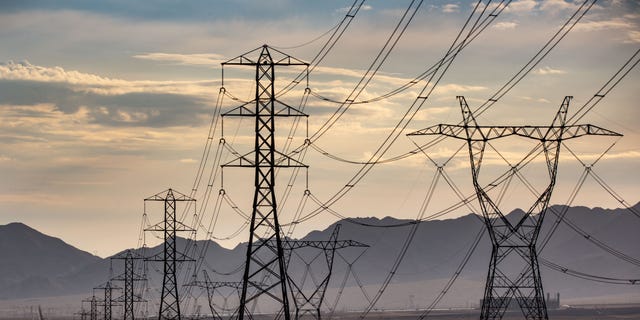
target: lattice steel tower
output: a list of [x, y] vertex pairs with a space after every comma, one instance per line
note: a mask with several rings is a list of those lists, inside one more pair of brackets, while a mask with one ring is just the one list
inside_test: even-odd
[[124, 304], [123, 320], [135, 320], [134, 311], [134, 303], [145, 301], [139, 296], [134, 293], [134, 282], [147, 280], [145, 278], [135, 273], [134, 266], [134, 261], [145, 259], [141, 256], [130, 249], [111, 258], [117, 260], [124, 260], [124, 272], [111, 280], [124, 282], [124, 294], [117, 300]]
[[97, 304], [97, 299], [94, 292], [91, 298], [84, 299], [82, 302], [83, 304], [86, 302], [90, 304], [89, 313], [88, 312], [89, 318], [89, 320], [98, 320], [98, 313], [97, 308], [98, 302]]
[[[275, 167], [307, 167], [276, 150], [275, 141], [275, 117], [308, 116], [294, 108], [276, 100], [274, 85], [275, 79], [275, 66], [290, 66], [294, 65], [307, 66], [308, 64], [265, 45], [223, 63], [222, 66], [233, 65], [255, 67], [255, 77], [256, 85], [255, 100], [250, 103], [255, 103], [255, 110], [246, 107], [249, 103], [240, 106], [222, 116], [240, 116], [253, 117], [255, 121], [255, 144], [252, 152], [223, 165], [227, 167], [250, 167], [255, 169], [255, 186], [249, 235], [238, 319], [244, 320], [247, 304], [264, 295], [273, 299], [281, 308], [276, 317], [284, 316], [285, 320], [290, 320], [284, 256], [277, 210], [276, 197], [274, 190], [275, 182]], [[276, 241], [276, 248], [266, 245], [269, 241]], [[259, 53], [257, 59], [253, 56]]]
[[[122, 289], [112, 285], [110, 280], [103, 285], [94, 288], [94, 290], [102, 290], [104, 293], [104, 301], [97, 301], [94, 306], [103, 306], [103, 320], [112, 320], [112, 307], [117, 304], [113, 298], [113, 291]], [[92, 313], [93, 315], [93, 309], [94, 303], [92, 300]]]
[[[332, 275], [335, 252], [338, 250], [353, 247], [360, 247], [365, 248], [370, 246], [353, 240], [338, 240], [341, 224], [337, 224], [334, 229], [328, 240], [289, 240], [283, 241], [283, 248], [285, 252], [287, 268], [291, 268], [291, 258], [293, 251], [308, 248], [315, 248], [323, 251], [327, 269], [325, 274], [317, 279], [311, 274], [312, 279], [310, 287], [307, 278], [311, 273], [311, 266], [309, 262], [303, 260], [301, 255], [296, 255], [301, 259], [306, 266], [302, 279], [294, 279], [290, 273], [287, 274], [287, 278], [294, 304], [295, 310], [295, 320], [304, 319], [321, 319], [321, 307], [325, 297], [326, 290]], [[270, 242], [269, 245], [273, 246], [276, 243]]]
[[[501, 319], [511, 303], [517, 303], [526, 319], [548, 319], [536, 249], [536, 243], [556, 180], [560, 148], [563, 141], [587, 135], [620, 136], [620, 134], [590, 124], [578, 125], [565, 125], [567, 111], [571, 97], [567, 96], [564, 100], [550, 126], [479, 126], [476, 120], [463, 97], [458, 97], [463, 115], [463, 125], [455, 125], [441, 124], [411, 133], [408, 135], [442, 135], [466, 141], [468, 146], [473, 184], [492, 243], [492, 252], [481, 311], [481, 319]], [[485, 148], [489, 141], [513, 135], [540, 141], [545, 158], [549, 177], [549, 183], [527, 212], [518, 220], [513, 223], [501, 212], [496, 203], [479, 183], [478, 179]], [[515, 262], [518, 268], [513, 269]]]
[[175, 190], [169, 189], [145, 199], [145, 214], [147, 201], [159, 201], [164, 203], [164, 220], [161, 222], [149, 228], [144, 231], [152, 231], [163, 232], [164, 236], [163, 251], [151, 257], [145, 258], [146, 261], [154, 261], [163, 262], [163, 284], [161, 292], [161, 300], [158, 318], [160, 320], [166, 319], [170, 320], [181, 319], [179, 294], [178, 293], [177, 270], [178, 262], [193, 261], [177, 250], [176, 245], [176, 233], [180, 231], [194, 231], [176, 219], [176, 206], [177, 202], [195, 201], [195, 200]]

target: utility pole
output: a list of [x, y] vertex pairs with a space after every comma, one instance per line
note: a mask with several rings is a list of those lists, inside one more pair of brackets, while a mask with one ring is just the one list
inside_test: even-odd
[[[560, 149], [563, 141], [587, 135], [622, 136], [612, 131], [588, 124], [580, 125], [565, 125], [567, 112], [571, 97], [566, 97], [550, 126], [479, 126], [464, 97], [458, 96], [463, 116], [463, 125], [440, 124], [408, 134], [409, 136], [430, 135], [442, 135], [466, 141], [468, 146], [473, 184], [492, 243], [492, 252], [481, 311], [481, 319], [501, 319], [511, 303], [517, 303], [526, 319], [548, 319], [547, 311], [539, 268], [536, 243], [551, 196], [556, 181]], [[478, 181], [480, 169], [486, 145], [490, 141], [509, 136], [518, 136], [539, 141], [545, 156], [549, 180], [549, 184], [522, 218], [514, 223], [508, 220]], [[519, 272], [513, 272], [513, 263], [518, 263]]]
[[[303, 278], [297, 281], [292, 277], [290, 272], [287, 272], [287, 278], [291, 291], [295, 308], [295, 320], [310, 317], [314, 319], [321, 319], [321, 306], [324, 300], [325, 294], [332, 274], [334, 258], [336, 250], [351, 247], [360, 247], [365, 248], [370, 246], [353, 240], [338, 240], [341, 224], [337, 224], [334, 229], [328, 241], [312, 240], [287, 240], [283, 241], [283, 246], [286, 256], [286, 264], [289, 271], [291, 258], [293, 251], [305, 248], [313, 248], [322, 250], [324, 254], [327, 270], [319, 283], [312, 282], [316, 285], [309, 288], [304, 284], [309, 282], [307, 282], [306, 276], [310, 274], [311, 264], [303, 260], [306, 267]], [[273, 247], [273, 241], [268, 244]], [[297, 256], [302, 259], [302, 255]]]
[[145, 213], [147, 201], [159, 202], [163, 202], [164, 206], [164, 219], [159, 223], [144, 230], [146, 231], [163, 232], [164, 236], [163, 250], [156, 255], [146, 258], [145, 261], [152, 261], [163, 262], [163, 282], [161, 294], [161, 301], [158, 316], [158, 320], [181, 320], [180, 305], [177, 280], [177, 262], [194, 261], [178, 251], [176, 245], [176, 233], [180, 231], [194, 231], [191, 228], [176, 220], [176, 206], [177, 202], [195, 201], [195, 200], [175, 190], [169, 189], [145, 199]]
[[[223, 117], [236, 116], [252, 117], [255, 121], [255, 142], [253, 152], [223, 165], [223, 167], [249, 167], [255, 170], [254, 194], [250, 226], [238, 319], [244, 320], [247, 304], [251, 302], [257, 303], [259, 297], [264, 296], [273, 299], [281, 308], [275, 318], [283, 316], [285, 320], [290, 320], [289, 305], [286, 281], [286, 272], [275, 192], [275, 168], [308, 167], [277, 151], [275, 144], [275, 117], [289, 117], [308, 116], [300, 111], [277, 100], [274, 87], [275, 79], [275, 66], [308, 66], [308, 64], [265, 45], [221, 64], [223, 68], [230, 65], [255, 67], [256, 90], [255, 95], [255, 109], [250, 111], [244, 104], [224, 114]], [[268, 241], [275, 241], [275, 247], [267, 246]]]
[[145, 278], [136, 274], [134, 268], [135, 264], [134, 263], [135, 260], [143, 260], [144, 258], [130, 249], [129, 249], [110, 259], [115, 260], [124, 260], [124, 270], [122, 274], [113, 278], [112, 280], [124, 282], [124, 294], [117, 300], [124, 303], [124, 309], [123, 320], [135, 320], [134, 309], [134, 303], [139, 302], [144, 302], [144, 300], [134, 292], [134, 282], [147, 280]]

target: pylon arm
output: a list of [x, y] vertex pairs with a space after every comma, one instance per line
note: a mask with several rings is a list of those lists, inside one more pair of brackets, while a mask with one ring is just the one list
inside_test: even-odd
[[[142, 297], [138, 295], [134, 295], [133, 300], [133, 302], [138, 302], [136, 303], [143, 302], [148, 302], [147, 300], [142, 298]], [[125, 302], [125, 297], [123, 296], [119, 296], [119, 297], [113, 300], [113, 301], [118, 302]]]
[[[148, 228], [145, 228], [144, 231], [164, 232], [167, 229], [164, 225], [164, 221], [162, 221]], [[176, 226], [175, 231], [178, 232], [186, 231], [189, 232], [195, 231], [194, 229], [178, 221], [175, 222]]]
[[[256, 167], [254, 159], [255, 159], [255, 151], [251, 151], [228, 162], [222, 165], [222, 167]], [[302, 167], [307, 168], [308, 166], [292, 158], [277, 151], [274, 152], [276, 158], [274, 161], [273, 167], [280, 168], [298, 167]], [[268, 162], [258, 166], [262, 167], [269, 167], [271, 166]]]
[[271, 57], [274, 61], [268, 64], [277, 65], [286, 65], [284, 66], [299, 65], [308, 66], [309, 64], [280, 51], [266, 45], [262, 46], [227, 61], [221, 63], [222, 66], [229, 65], [241, 65], [254, 66], [260, 63], [254, 58], [248, 58], [260, 52], [266, 47], [271, 53]]
[[[285, 103], [278, 100], [273, 100], [274, 104], [274, 117], [308, 117], [308, 115], [301, 111]], [[250, 104], [255, 103], [255, 99], [251, 101], [234, 108], [227, 112], [222, 114], [223, 117], [255, 117], [256, 115], [254, 111], [246, 107], [246, 106]]]
[[[126, 274], [124, 273], [122, 274], [121, 274], [110, 279], [113, 281], [125, 281], [126, 279]], [[147, 280], [146, 278], [136, 274], [134, 274], [132, 279], [130, 280], [135, 281], [142, 281]]]
[[[166, 259], [163, 254], [165, 253], [161, 251], [160, 252], [152, 256], [145, 258], [145, 261], [162, 262], [164, 262]], [[189, 257], [183, 253], [177, 252], [176, 251], [176, 256], [175, 261], [178, 262], [192, 262], [196, 260], [190, 257]]]
[[[282, 246], [284, 250], [293, 250], [305, 247], [311, 247], [324, 250], [333, 248], [337, 249], [341, 249], [349, 247], [369, 247], [369, 245], [364, 244], [360, 242], [353, 240], [327, 241], [316, 241], [296, 240], [294, 241], [282, 241]], [[271, 240], [267, 242], [268, 246], [275, 248], [276, 246], [275, 242]]]
[[171, 189], [166, 190], [159, 193], [144, 199], [144, 201], [164, 201], [169, 198], [169, 199], [177, 201], [196, 201], [196, 200], [190, 197], [175, 190]]
[[462, 125], [439, 124], [417, 131], [407, 134], [407, 136], [436, 135], [442, 135], [467, 141], [487, 141], [513, 135], [541, 141], [557, 141], [570, 139], [588, 135], [615, 136], [622, 136], [622, 134], [593, 125], [589, 124], [562, 126], [470, 126], [466, 127]]

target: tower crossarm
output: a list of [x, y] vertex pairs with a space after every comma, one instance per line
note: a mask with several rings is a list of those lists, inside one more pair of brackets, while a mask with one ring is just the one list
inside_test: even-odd
[[[311, 247], [324, 250], [331, 249], [341, 249], [349, 247], [369, 247], [369, 245], [353, 240], [348, 240], [328, 241], [324, 240], [320, 241], [304, 240], [294, 240], [290, 241], [283, 241], [282, 244], [284, 250], [293, 250], [302, 248], [307, 247]], [[276, 245], [273, 241], [269, 241], [266, 245], [273, 247]]]
[[260, 61], [260, 57], [253, 57], [260, 54], [264, 49], [268, 49], [271, 54], [272, 61], [269, 61], [269, 64], [275, 65], [290, 66], [298, 65], [303, 66], [309, 66], [309, 63], [304, 62], [285, 53], [276, 49], [265, 44], [262, 46], [247, 52], [236, 57], [221, 63], [222, 66], [229, 65], [240, 65], [253, 66], [258, 65], [264, 63], [264, 61]]
[[[296, 108], [276, 99], [273, 100], [274, 106], [274, 117], [308, 117], [308, 114], [301, 111]], [[222, 114], [222, 117], [256, 117], [255, 111], [248, 109], [247, 105], [257, 103], [253, 100], [232, 109]]]
[[407, 134], [409, 136], [436, 135], [441, 135], [467, 141], [488, 141], [509, 136], [518, 136], [540, 141], [560, 141], [589, 135], [612, 136], [622, 136], [621, 134], [601, 127], [589, 124], [585, 124], [564, 126], [470, 126], [446, 124], [439, 124]]

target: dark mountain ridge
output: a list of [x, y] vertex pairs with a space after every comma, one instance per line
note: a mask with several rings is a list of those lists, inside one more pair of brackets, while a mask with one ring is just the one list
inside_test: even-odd
[[[450, 278], [478, 233], [484, 228], [482, 219], [472, 213], [458, 218], [429, 221], [392, 228], [383, 226], [412, 222], [393, 218], [355, 218], [349, 221], [338, 221], [324, 230], [312, 231], [300, 240], [327, 240], [336, 224], [341, 223], [340, 240], [356, 240], [369, 245], [369, 249], [353, 248], [342, 250], [334, 265], [332, 287], [338, 287], [347, 270], [347, 262], [352, 262], [360, 255], [352, 270], [358, 273], [360, 284], [356, 284], [351, 276], [347, 282], [347, 287], [366, 286], [370, 292], [376, 290], [389, 272], [412, 228], [417, 227], [415, 235], [393, 279], [389, 292], [394, 297], [429, 296], [431, 291], [440, 290], [441, 283]], [[73, 248], [59, 239], [44, 235], [22, 224], [0, 225], [0, 253], [8, 263], [0, 263], [0, 298], [4, 299], [89, 293], [91, 289], [107, 280], [110, 261]], [[611, 277], [640, 278], [640, 268], [617, 258], [598, 247], [564, 223], [560, 223], [548, 245], [540, 255], [546, 259], [578, 271]], [[640, 219], [627, 210], [578, 207], [568, 208], [565, 218], [592, 237], [632, 257], [640, 257], [640, 235], [637, 231]], [[542, 267], [544, 287], [549, 292], [560, 292], [564, 298], [575, 299], [594, 297], [619, 296], [638, 297], [639, 290], [634, 286], [607, 285], [579, 279]], [[454, 305], [479, 299], [486, 274], [491, 248], [485, 233], [458, 280], [458, 289], [450, 294], [449, 304]], [[232, 249], [223, 248], [213, 241], [196, 241], [197, 250], [208, 247], [205, 258], [210, 276], [220, 281], [239, 281], [246, 251], [246, 243], [242, 243]], [[541, 239], [548, 233], [557, 217], [549, 210], [541, 234]], [[152, 286], [157, 286], [160, 278], [154, 271], [162, 267], [158, 263], [149, 268]], [[188, 240], [178, 239], [178, 249], [195, 245]], [[160, 252], [161, 246], [144, 249], [147, 256]], [[113, 262], [113, 275], [121, 272], [121, 262]], [[563, 212], [564, 206], [553, 206], [553, 212]], [[357, 306], [356, 289], [349, 296]], [[366, 227], [361, 224], [373, 224], [381, 227]], [[522, 211], [515, 210], [512, 215], [521, 215]], [[633, 207], [640, 211], [640, 204]]]

